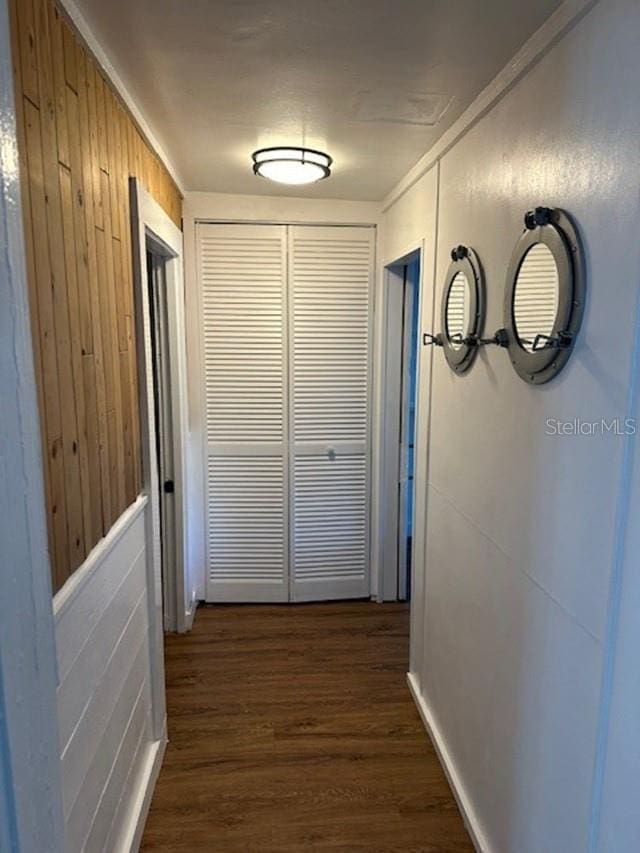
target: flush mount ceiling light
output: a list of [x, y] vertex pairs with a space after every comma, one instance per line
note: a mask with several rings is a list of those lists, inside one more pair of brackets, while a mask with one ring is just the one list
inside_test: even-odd
[[295, 185], [301, 185], [316, 182], [329, 176], [332, 159], [329, 155], [316, 150], [300, 147], [273, 147], [259, 150], [253, 153], [253, 170], [255, 174], [280, 183]]

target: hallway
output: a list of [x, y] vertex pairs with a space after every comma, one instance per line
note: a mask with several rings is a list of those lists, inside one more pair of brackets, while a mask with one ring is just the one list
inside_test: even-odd
[[229, 606], [200, 608], [191, 635], [165, 637], [169, 743], [147, 822], [142, 849], [149, 851], [299, 851], [305, 849], [353, 851], [429, 851], [433, 853], [465, 853], [473, 850], [440, 765], [407, 690], [409, 614], [406, 605], [356, 602], [293, 606]]

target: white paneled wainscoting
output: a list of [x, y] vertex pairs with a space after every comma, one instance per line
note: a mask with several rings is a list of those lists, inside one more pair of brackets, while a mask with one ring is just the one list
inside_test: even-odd
[[54, 600], [55, 632], [58, 669], [58, 711], [63, 803], [68, 851], [136, 850], [166, 741], [165, 731], [155, 733], [152, 710], [152, 650], [150, 646], [146, 527], [149, 502], [142, 496], [124, 514]]

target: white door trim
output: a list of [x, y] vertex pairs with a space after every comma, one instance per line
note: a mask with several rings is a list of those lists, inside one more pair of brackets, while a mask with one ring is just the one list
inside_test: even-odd
[[380, 516], [377, 528], [380, 539], [379, 552], [381, 556], [377, 596], [379, 602], [397, 599], [398, 579], [398, 529], [399, 517], [398, 494], [399, 470], [399, 445], [402, 396], [401, 392], [402, 340], [397, 334], [397, 327], [401, 325], [403, 306], [403, 278], [401, 265], [396, 265], [385, 268], [383, 297], [381, 301], [381, 309], [384, 313], [382, 344], [383, 349], [382, 368], [381, 449], [380, 472]]
[[159, 732], [164, 720], [165, 703], [162, 652], [163, 645], [162, 580], [160, 545], [160, 509], [156, 446], [150, 313], [147, 283], [147, 245], [149, 240], [165, 259], [170, 368], [172, 397], [172, 418], [174, 449], [176, 583], [175, 587], [176, 603], [171, 609], [176, 615], [176, 623], [169, 628], [182, 632], [189, 630], [193, 621], [196, 603], [191, 589], [186, 538], [188, 528], [186, 447], [187, 423], [187, 385], [184, 304], [183, 248], [181, 231], [136, 178], [130, 180], [131, 194], [137, 326], [138, 357], [141, 367], [140, 382], [143, 474], [150, 501], [148, 541], [153, 544], [150, 550], [152, 564], [149, 568], [150, 621], [153, 626], [152, 647], [152, 662], [154, 705]]
[[0, 620], [0, 849], [29, 853], [45, 850], [60, 853], [65, 849], [61, 792], [57, 716], [57, 674], [50, 566], [48, 556], [40, 430], [29, 316], [9, 26], [7, 2], [0, 2], [0, 114], [2, 121], [0, 144], [0, 350], [0, 468], [4, 485], [0, 493], [0, 601], [3, 605]]
[[[396, 494], [399, 469], [398, 453], [400, 389], [393, 385], [389, 376], [394, 357], [400, 359], [400, 352], [391, 353], [388, 340], [388, 328], [392, 310], [402, 310], [401, 299], [396, 306], [390, 302], [391, 288], [402, 286], [402, 280], [397, 269], [417, 255], [420, 259], [420, 274], [418, 283], [419, 317], [423, 314], [423, 290], [424, 240], [407, 246], [399, 257], [385, 261], [382, 266], [380, 297], [377, 307], [380, 313], [377, 324], [377, 338], [374, 349], [376, 369], [380, 371], [379, 399], [373, 409], [377, 416], [374, 427], [378, 439], [373, 443], [374, 451], [373, 466], [376, 475], [373, 479], [372, 500], [373, 529], [377, 538], [373, 552], [376, 565], [371, 568], [377, 580], [374, 594], [378, 602], [396, 600], [398, 592], [398, 546], [397, 539], [398, 517], [398, 502]], [[415, 536], [412, 545], [412, 575], [415, 571]], [[414, 490], [426, 487], [425, 483], [419, 483], [414, 470]], [[418, 358], [416, 384], [419, 389], [420, 358]], [[390, 493], [394, 499], [389, 501]]]

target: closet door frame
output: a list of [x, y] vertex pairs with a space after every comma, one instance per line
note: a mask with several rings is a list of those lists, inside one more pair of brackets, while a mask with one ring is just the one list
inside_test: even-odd
[[375, 325], [376, 303], [377, 226], [375, 222], [308, 221], [304, 220], [221, 218], [195, 215], [185, 226], [185, 238], [193, 247], [193, 265], [189, 264], [199, 316], [197, 323], [197, 349], [199, 356], [199, 377], [197, 385], [201, 400], [197, 402], [201, 408], [201, 446], [203, 474], [200, 487], [202, 491], [202, 527], [205, 564], [203, 568], [202, 589], [205, 600], [211, 603], [221, 603], [232, 600], [228, 597], [217, 598], [212, 602], [209, 596], [210, 584], [208, 576], [209, 556], [207, 506], [207, 465], [209, 450], [205, 396], [206, 386], [205, 336], [203, 327], [204, 293], [199, 246], [198, 231], [201, 226], [213, 225], [228, 226], [278, 226], [287, 228], [286, 242], [285, 373], [285, 402], [287, 409], [285, 442], [286, 512], [288, 602], [294, 603], [293, 588], [293, 526], [294, 516], [292, 455], [294, 446], [292, 433], [293, 407], [291, 403], [293, 360], [289, 353], [292, 324], [293, 299], [291, 293], [291, 243], [293, 227], [370, 229], [372, 241], [369, 286], [368, 337], [369, 349], [367, 367], [367, 433], [365, 453], [367, 492], [365, 538], [366, 570], [367, 576], [365, 598], [376, 597], [372, 588], [372, 524], [374, 481], [374, 419]]

